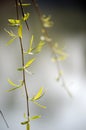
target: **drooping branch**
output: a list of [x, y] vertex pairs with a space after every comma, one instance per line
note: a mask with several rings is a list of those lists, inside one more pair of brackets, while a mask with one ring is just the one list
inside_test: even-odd
[[[27, 112], [27, 117], [29, 122], [29, 115], [30, 117], [29, 110], [29, 100], [27, 88], [26, 84], [26, 80], [25, 76], [26, 78], [25, 74], [25, 70], [23, 68], [23, 74], [22, 72], [23, 78], [23, 82], [25, 90], [26, 98]], [[22, 38], [20, 36], [19, 38], [21, 51], [22, 65], [23, 67], [25, 65], [24, 60], [24, 52]], [[19, 21], [19, 16], [18, 5], [18, 1], [16, 0], [15, 0], [16, 4], [16, 10], [17, 18]], [[19, 2], [20, 2], [21, 1], [19, 1]], [[21, 6], [21, 3], [20, 4]]]
[[[47, 42], [49, 45], [52, 51], [52, 53], [56, 59], [58, 59], [58, 56], [53, 49], [53, 42], [52, 38], [50, 37], [48, 32], [46, 28], [46, 27], [43, 26], [42, 16], [43, 14], [39, 5], [36, 1], [37, 0], [31, 0], [32, 2], [33, 7], [34, 7], [39, 18], [39, 20], [41, 24], [41, 26], [44, 31], [44, 35], [49, 39], [50, 39], [52, 40], [48, 40]], [[68, 89], [65, 82], [63, 75], [60, 76], [62, 83], [62, 85], [70, 97], [72, 97], [72, 95]], [[59, 61], [57, 60], [56, 61], [57, 70], [60, 71], [61, 69], [61, 67], [59, 66], [61, 66]]]

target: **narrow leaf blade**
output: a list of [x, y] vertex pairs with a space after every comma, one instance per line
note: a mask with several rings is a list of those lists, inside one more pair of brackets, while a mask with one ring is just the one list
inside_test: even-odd
[[9, 92], [10, 92], [17, 89], [21, 87], [20, 85], [19, 87], [15, 87], [8, 90], [6, 91]]
[[22, 37], [22, 26], [21, 24], [18, 28], [18, 35], [21, 39]]
[[8, 78], [8, 83], [13, 86], [15, 87], [19, 87], [20, 86], [16, 84], [9, 79]]
[[20, 20], [12, 19], [8, 19], [8, 22], [13, 26], [19, 26], [21, 21]]
[[6, 44], [7, 45], [9, 45], [13, 43], [16, 38], [17, 37], [13, 37], [13, 38], [9, 40]]
[[29, 13], [25, 14], [24, 15], [23, 19], [24, 21], [28, 20], [28, 19], [30, 15]]
[[35, 53], [39, 53], [42, 49], [45, 44], [44, 41], [40, 41], [38, 45], [35, 49]]
[[35, 58], [33, 58], [27, 62], [24, 67], [24, 69], [30, 67], [30, 65], [34, 62]]
[[[30, 6], [32, 4], [28, 3], [22, 3], [21, 5], [24, 6]], [[20, 7], [20, 3], [18, 3], [18, 4]]]
[[35, 115], [37, 116], [33, 116], [29, 119], [32, 120], [33, 120], [41, 118], [41, 115]]
[[34, 101], [40, 99], [43, 94], [43, 87], [41, 87], [37, 94], [31, 99]]
[[45, 109], [46, 109], [46, 106], [42, 105], [35, 101], [33, 103], [37, 105], [37, 106], [42, 108]]
[[23, 125], [29, 124], [28, 123], [28, 121], [25, 121], [20, 123]]

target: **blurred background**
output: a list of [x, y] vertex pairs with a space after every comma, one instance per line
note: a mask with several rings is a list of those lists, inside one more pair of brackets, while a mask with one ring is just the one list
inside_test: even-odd
[[[29, 69], [33, 74], [26, 77], [27, 81], [28, 90], [31, 98], [39, 89], [42, 85], [46, 89], [46, 93], [43, 98], [39, 102], [42, 104], [47, 106], [47, 109], [42, 109], [38, 107], [32, 103], [30, 103], [30, 116], [38, 115], [42, 115], [42, 118], [31, 122], [31, 130], [86, 130], [86, 10], [84, 1], [79, 0], [73, 1], [75, 0], [37, 0], [41, 8], [43, 13], [47, 15], [51, 15], [54, 22], [54, 26], [48, 30], [50, 35], [59, 46], [64, 47], [65, 52], [68, 54], [68, 58], [64, 61], [59, 62], [64, 73], [64, 78], [67, 86], [72, 95], [72, 98], [68, 95], [65, 89], [61, 85], [61, 83], [56, 81], [57, 75], [58, 77], [57, 68], [54, 62], [52, 62], [52, 52], [49, 46], [45, 46], [40, 54], [35, 55], [36, 60], [33, 64]], [[4, 30], [4, 28], [9, 30], [14, 28], [8, 26], [8, 20], [6, 19], [12, 18], [16, 18], [15, 4], [15, 0], [4, 0], [0, 2], [0, 109], [3, 113], [9, 125], [9, 129], [12, 130], [18, 129], [19, 130], [25, 130], [25, 126], [21, 126], [20, 122], [24, 121], [23, 113], [24, 115], [26, 108], [24, 90], [22, 89], [17, 90], [9, 93], [5, 91], [12, 87], [7, 82], [8, 77], [9, 79], [18, 84], [22, 77], [20, 72], [16, 71], [21, 65], [21, 54], [20, 50], [19, 41], [15, 40], [10, 46], [6, 46], [7, 42], [10, 38]], [[34, 47], [38, 43], [40, 34], [40, 25], [37, 14], [32, 6], [24, 8], [25, 12], [30, 12], [30, 17], [28, 21], [30, 27], [30, 31], [28, 34], [26, 27], [23, 31], [24, 38], [23, 39], [24, 48], [26, 49], [29, 47], [29, 43], [32, 33], [34, 36]], [[2, 117], [0, 116], [0, 129], [5, 130], [7, 129]], [[26, 61], [32, 57], [26, 56]], [[27, 2], [31, 2], [28, 0], [24, 1]]]

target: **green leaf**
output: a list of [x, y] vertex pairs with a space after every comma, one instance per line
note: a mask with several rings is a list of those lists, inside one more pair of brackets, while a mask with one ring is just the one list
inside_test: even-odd
[[68, 55], [63, 51], [63, 48], [60, 48], [56, 42], [53, 47], [53, 51], [57, 54], [57, 57], [52, 59], [54, 59], [54, 61], [61, 60], [65, 60], [66, 59]]
[[8, 78], [8, 83], [14, 87], [10, 89], [6, 92], [9, 92], [19, 88], [23, 86], [23, 81], [20, 81], [20, 84], [18, 85], [13, 82], [9, 79]]
[[30, 67], [30, 65], [34, 62], [35, 58], [33, 58], [27, 62], [24, 67], [25, 70], [27, 68]]
[[35, 49], [35, 53], [39, 53], [42, 49], [42, 48], [45, 44], [44, 41], [40, 41], [38, 45]]
[[[28, 3], [22, 3], [21, 5], [24, 6], [30, 6], [32, 4]], [[20, 7], [20, 3], [18, 3], [18, 4]]]
[[13, 43], [16, 38], [17, 37], [13, 37], [13, 38], [9, 40], [6, 44], [9, 45]]
[[16, 37], [16, 35], [11, 31], [13, 30], [9, 31], [6, 29], [4, 29], [6, 33], [7, 32], [11, 37]]
[[12, 42], [13, 44], [13, 41], [18, 37], [11, 31], [13, 30], [9, 31], [6, 29], [4, 29], [6, 33], [7, 32], [12, 38], [5, 44], [10, 45]]
[[33, 120], [41, 118], [41, 115], [35, 115], [37, 116], [33, 116], [29, 119], [32, 120]]
[[8, 22], [13, 26], [19, 26], [21, 21], [20, 20], [12, 19], [8, 19]]
[[27, 117], [25, 112], [24, 115], [25, 120]]
[[43, 87], [41, 87], [37, 94], [31, 99], [34, 101], [39, 99], [44, 95], [43, 91]]
[[53, 25], [53, 21], [51, 21], [51, 16], [47, 16], [43, 15], [41, 19], [43, 23], [43, 26], [46, 28], [52, 27]]
[[8, 83], [13, 86], [15, 87], [19, 87], [20, 86], [14, 83], [9, 79], [8, 78]]
[[28, 123], [28, 121], [25, 121], [20, 123], [23, 125], [29, 124]]
[[25, 14], [24, 15], [23, 19], [24, 21], [28, 20], [28, 19], [30, 15], [29, 13]]
[[32, 46], [34, 38], [33, 34], [30, 41], [30, 47], [27, 51], [26, 53], [31, 54], [32, 48], [33, 50]]
[[22, 37], [22, 26], [21, 24], [18, 28], [18, 35], [21, 39]]
[[26, 124], [26, 130], [30, 130], [30, 124], [28, 124], [30, 123]]
[[46, 109], [46, 106], [42, 105], [35, 101], [32, 102], [37, 105], [37, 106], [42, 108], [45, 109]]
[[15, 87], [8, 90], [6, 91], [9, 92], [10, 92], [17, 89], [21, 87], [20, 85], [19, 87]]
[[19, 68], [16, 70], [21, 71], [25, 68], [21, 67], [23, 68]]

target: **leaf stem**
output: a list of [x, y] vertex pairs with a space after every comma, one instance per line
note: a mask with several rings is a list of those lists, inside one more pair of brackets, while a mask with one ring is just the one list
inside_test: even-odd
[[[21, 0], [19, 0], [20, 5], [22, 14], [23, 18], [24, 16], [24, 10], [23, 9]], [[25, 19], [25, 23], [27, 27], [27, 28], [29, 32], [29, 27], [27, 21]]]

